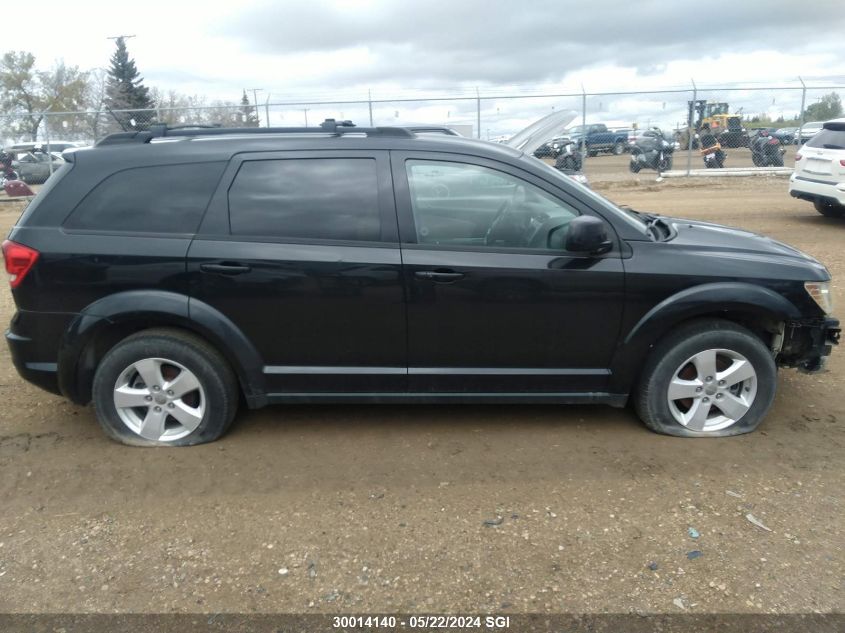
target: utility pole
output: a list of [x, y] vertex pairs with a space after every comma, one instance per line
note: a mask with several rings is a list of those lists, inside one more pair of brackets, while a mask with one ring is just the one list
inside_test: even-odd
[[133, 34], [134, 35], [122, 35], [107, 37], [106, 39], [114, 40], [123, 39], [123, 40], [128, 39], [134, 38], [137, 36]]
[[[249, 88], [253, 93], [254, 99], [254, 111], [258, 120], [260, 128], [260, 115], [258, 107], [257, 98], [257, 92], [264, 90], [261, 88]], [[269, 127], [269, 122], [267, 124]]]

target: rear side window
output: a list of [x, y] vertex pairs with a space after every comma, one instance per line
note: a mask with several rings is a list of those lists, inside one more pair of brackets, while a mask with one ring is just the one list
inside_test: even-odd
[[64, 223], [66, 229], [126, 232], [187, 234], [195, 232], [225, 166], [225, 162], [158, 166], [128, 169], [111, 175], [94, 188], [80, 203]]
[[845, 129], [835, 129], [823, 128], [806, 143], [807, 147], [812, 147], [828, 149], [841, 150], [845, 149]]
[[341, 240], [346, 241], [380, 241], [381, 225], [378, 201], [378, 182], [376, 160], [367, 158], [313, 158], [245, 161], [239, 170], [229, 191], [230, 225], [232, 235], [276, 238]]

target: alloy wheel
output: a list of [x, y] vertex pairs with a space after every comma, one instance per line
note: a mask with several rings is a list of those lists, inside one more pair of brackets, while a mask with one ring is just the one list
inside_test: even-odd
[[161, 358], [146, 358], [133, 363], [120, 374], [115, 384], [113, 397], [116, 410], [122, 422], [137, 435], [151, 441], [172, 442], [187, 436], [198, 428], [204, 417], [207, 399], [203, 388], [195, 374], [178, 362]]
[[738, 422], [753, 404], [757, 391], [757, 373], [749, 360], [737, 352], [725, 349], [708, 349], [694, 355], [683, 362], [673, 374], [667, 390], [667, 398], [670, 412], [677, 422], [691, 430], [709, 432], [722, 430]]

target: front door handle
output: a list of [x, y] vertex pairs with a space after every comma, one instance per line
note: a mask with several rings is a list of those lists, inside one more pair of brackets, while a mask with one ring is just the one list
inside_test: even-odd
[[235, 263], [226, 262], [211, 264], [212, 263], [201, 264], [200, 268], [203, 272], [207, 272], [228, 275], [236, 275], [246, 273], [251, 270], [251, 266]]
[[440, 283], [450, 283], [462, 279], [465, 275], [464, 273], [452, 271], [431, 270], [429, 271], [415, 271], [415, 278], [429, 280]]

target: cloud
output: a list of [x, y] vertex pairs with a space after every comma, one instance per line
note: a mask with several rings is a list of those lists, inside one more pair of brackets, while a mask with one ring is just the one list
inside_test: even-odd
[[349, 3], [326, 0], [293, 1], [246, 6], [219, 28], [219, 34], [239, 40], [248, 51], [265, 55], [295, 55], [334, 52], [342, 60], [344, 51], [367, 51], [367, 62], [350, 69], [341, 63], [337, 71], [330, 67], [318, 68], [317, 75], [346, 83], [409, 79], [419, 83], [468, 82], [495, 83], [561, 80], [570, 71], [607, 64], [634, 68], [643, 75], [655, 74], [667, 61], [718, 56], [726, 52], [741, 53], [770, 48], [785, 52], [806, 50], [807, 41], [824, 53], [841, 58], [845, 52], [845, 40], [839, 36], [845, 27], [845, 15], [841, 10], [841, 0], [815, 0], [812, 10], [796, 11], [795, 4], [765, 0], [690, 2], [663, 2], [648, 0], [633, 5], [627, 0], [608, 0], [588, 6], [559, 0], [535, 0], [518, 3], [508, 0], [431, 0], [424, 2]]

